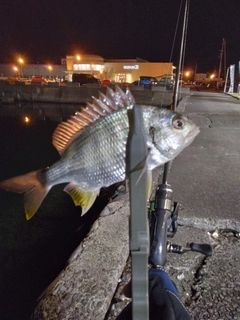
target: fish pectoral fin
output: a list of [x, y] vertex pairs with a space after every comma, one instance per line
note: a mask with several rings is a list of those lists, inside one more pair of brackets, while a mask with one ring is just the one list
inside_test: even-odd
[[[150, 153], [148, 149], [148, 153], [146, 157], [141, 161], [130, 171], [129, 172], [129, 173], [142, 169], [142, 170], [137, 180], [136, 184], [138, 184], [138, 183], [145, 172], [148, 171], [148, 175], [149, 177], [149, 173], [147, 165], [149, 157], [150, 157]], [[152, 177], [150, 177], [151, 181], [152, 183]], [[151, 173], [150, 174], [151, 176]]]
[[[152, 171], [148, 170], [147, 173], [147, 184], [146, 188], [147, 194], [146, 193], [147, 200], [149, 200], [151, 195], [152, 187]], [[126, 184], [128, 189], [129, 189], [129, 181], [127, 178]], [[138, 179], [139, 182], [140, 178], [140, 176]], [[141, 177], [142, 175], [144, 173], [141, 173]]]
[[74, 202], [75, 206], [81, 206], [82, 210], [82, 215], [84, 215], [92, 206], [96, 199], [99, 194], [100, 190], [99, 189], [94, 191], [82, 191], [80, 187], [78, 185], [71, 183], [69, 183], [69, 184], [65, 186], [64, 191], [68, 193], [71, 197]]
[[148, 171], [147, 174], [147, 198], [149, 201], [150, 197], [152, 188], [152, 171]]
[[[152, 186], [152, 171], [150, 171], [148, 170], [147, 173], [147, 184], [146, 188], [147, 194], [146, 193], [147, 199], [148, 201], [149, 199], [151, 194]], [[146, 170], [147, 170], [147, 168], [145, 168], [141, 173], [141, 174], [138, 179], [136, 183], [137, 184]]]

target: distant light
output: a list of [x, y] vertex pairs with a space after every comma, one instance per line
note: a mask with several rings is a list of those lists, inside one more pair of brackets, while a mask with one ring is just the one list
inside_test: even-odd
[[216, 76], [213, 74], [209, 76], [211, 77], [210, 78], [212, 79]]
[[78, 61], [82, 59], [81, 58], [78, 54], [76, 57]]
[[31, 123], [31, 118], [27, 116], [24, 116], [23, 121], [25, 125], [27, 125]]

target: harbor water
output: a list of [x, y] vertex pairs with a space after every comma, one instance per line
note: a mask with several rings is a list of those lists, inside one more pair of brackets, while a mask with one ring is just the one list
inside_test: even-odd
[[[36, 214], [31, 220], [27, 221], [25, 217], [23, 195], [0, 190], [0, 311], [0, 320], [29, 320], [37, 299], [45, 288], [50, 284], [64, 267], [68, 258], [88, 232], [91, 225], [96, 218], [95, 214], [81, 218], [81, 207], [75, 207], [71, 198], [67, 193], [63, 192], [64, 185], [59, 185], [52, 188]], [[49, 166], [59, 159], [59, 155], [52, 144], [52, 135], [59, 122], [68, 118], [82, 107], [77, 105], [27, 104], [23, 105], [0, 105], [0, 148], [1, 152], [0, 163], [0, 181], [18, 175]]]

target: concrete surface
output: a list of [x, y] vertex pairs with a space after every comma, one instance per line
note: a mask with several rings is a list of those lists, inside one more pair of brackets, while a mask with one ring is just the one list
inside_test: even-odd
[[71, 256], [66, 267], [52, 284], [47, 289], [40, 298], [39, 303], [34, 313], [33, 319], [49, 319], [53, 320], [82, 319], [88, 320], [93, 319], [104, 319], [122, 273], [128, 257], [129, 252], [128, 243], [128, 221], [129, 211], [128, 200], [116, 202], [113, 206], [109, 205], [112, 214], [107, 217], [100, 217], [94, 224], [88, 237], [81, 244], [77, 250]]
[[240, 133], [240, 105], [238, 101], [229, 96], [222, 94], [212, 94], [207, 96], [203, 94], [197, 93], [188, 98], [183, 99], [178, 108], [180, 112], [184, 112], [187, 116], [200, 126], [201, 131], [192, 144], [186, 149], [173, 161], [169, 180], [173, 188], [176, 199], [183, 204], [184, 210], [180, 220], [186, 225], [201, 227], [208, 231], [217, 228], [228, 228], [233, 229], [239, 232], [240, 228], [238, 209], [240, 204], [239, 199], [239, 169], [240, 165], [239, 161], [240, 153], [238, 138]]
[[[179, 221], [181, 225], [172, 242], [180, 244], [187, 242], [207, 242], [213, 244], [213, 256], [208, 258], [196, 253], [191, 252], [180, 256], [169, 254], [166, 268], [177, 285], [182, 299], [192, 314], [192, 319], [240, 319], [240, 258], [239, 236], [240, 228], [238, 207], [240, 207], [239, 186], [239, 152], [240, 106], [239, 101], [229, 96], [222, 94], [193, 93], [193, 95], [182, 100], [178, 109], [199, 124], [201, 131], [196, 140], [173, 161], [170, 172], [169, 180], [174, 192], [174, 200], [181, 202], [181, 208]], [[130, 278], [130, 267], [126, 260], [128, 256], [128, 202], [126, 194], [122, 199], [114, 202], [109, 205], [112, 215], [100, 218], [95, 224], [89, 235], [84, 241], [84, 247], [80, 247], [71, 258], [67, 266], [39, 299], [38, 305], [34, 312], [33, 319], [71, 319], [114, 320], [117, 315], [128, 302], [121, 294], [122, 287]], [[154, 185], [156, 185], [161, 168], [154, 172]]]

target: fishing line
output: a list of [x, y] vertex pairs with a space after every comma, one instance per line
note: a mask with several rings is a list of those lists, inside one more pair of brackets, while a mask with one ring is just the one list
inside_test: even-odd
[[176, 25], [175, 32], [173, 40], [172, 47], [170, 55], [169, 62], [173, 61], [172, 60], [173, 50], [175, 45], [177, 30], [178, 30], [180, 15], [181, 13], [183, 0], [181, 0], [180, 6], [178, 14], [177, 22]]

